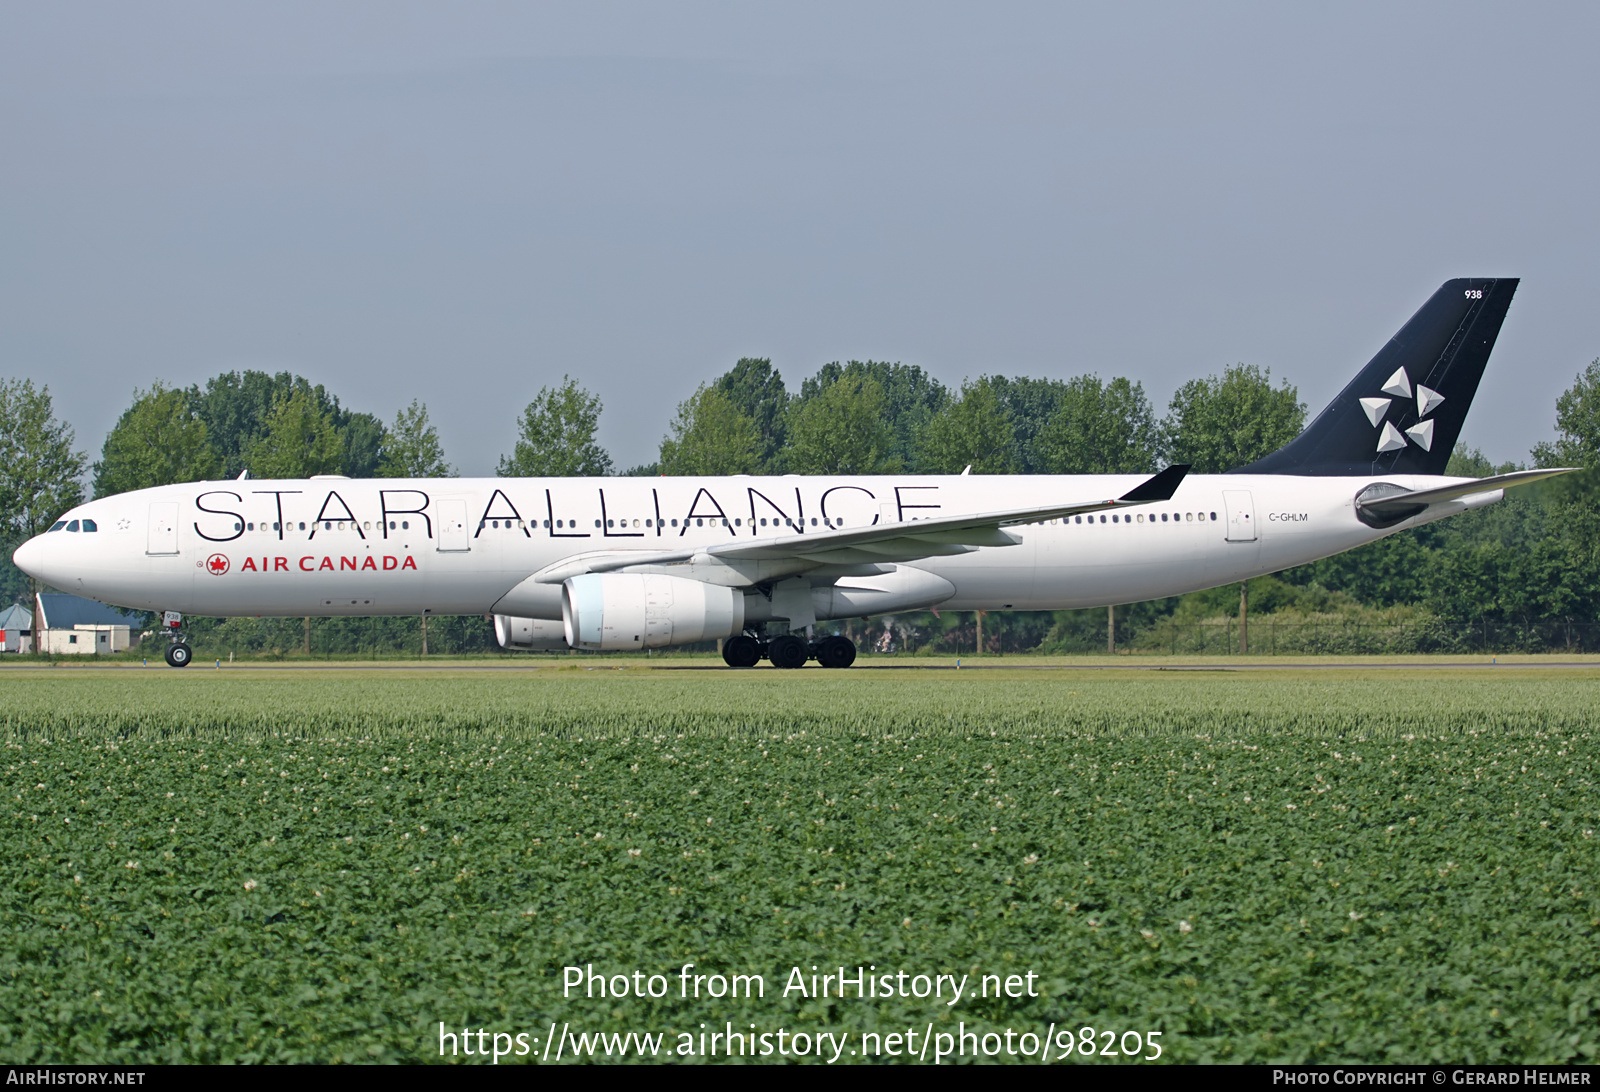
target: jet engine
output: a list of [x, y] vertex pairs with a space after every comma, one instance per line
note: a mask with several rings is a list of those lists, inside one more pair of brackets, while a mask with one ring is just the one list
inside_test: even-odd
[[672, 576], [649, 574], [602, 573], [576, 576], [564, 581], [563, 620], [566, 641], [574, 647], [613, 650], [673, 646], [740, 635], [744, 624], [744, 596], [740, 590]]
[[521, 651], [564, 651], [568, 649], [563, 623], [559, 621], [540, 619], [521, 618], [496, 614], [494, 618], [495, 635], [502, 648]]

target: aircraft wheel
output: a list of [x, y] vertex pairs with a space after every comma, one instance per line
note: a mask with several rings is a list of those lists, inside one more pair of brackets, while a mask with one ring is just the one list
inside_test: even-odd
[[809, 658], [809, 650], [806, 642], [800, 637], [790, 634], [775, 638], [769, 642], [768, 657], [775, 667], [790, 669], [803, 667]]
[[175, 642], [169, 645], [165, 653], [165, 658], [169, 666], [182, 668], [188, 666], [192, 658], [192, 651], [186, 643]]
[[824, 668], [849, 668], [856, 658], [857, 651], [853, 642], [842, 635], [834, 635], [823, 640], [817, 648], [816, 658]]
[[761, 658], [760, 647], [755, 639], [746, 635], [740, 635], [725, 640], [723, 646], [723, 657], [728, 666], [743, 668], [755, 666]]

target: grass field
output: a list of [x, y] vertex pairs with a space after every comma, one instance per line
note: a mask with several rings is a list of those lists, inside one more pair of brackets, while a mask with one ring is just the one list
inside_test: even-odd
[[[538, 1057], [549, 1031], [689, 1033], [684, 1060], [700, 1060], [700, 1028], [762, 1033], [863, 1033], [1027, 1032], [1085, 1063], [1079, 1029], [1160, 1034], [1163, 1061], [1594, 1061], [1600, 1041], [1600, 803], [1596, 782], [1599, 670], [947, 671], [594, 670], [584, 665], [531, 671], [9, 669], [1, 673], [0, 1062], [437, 1060], [440, 1026], [525, 1036]], [[1032, 976], [1036, 997], [784, 997], [793, 968], [823, 972]], [[602, 974], [661, 974], [663, 998], [563, 996], [564, 968], [591, 965]], [[703, 974], [760, 975], [764, 998], [680, 997], [683, 963]]]

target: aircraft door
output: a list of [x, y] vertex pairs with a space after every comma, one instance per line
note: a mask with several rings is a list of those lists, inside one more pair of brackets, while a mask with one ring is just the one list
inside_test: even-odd
[[466, 501], [459, 499], [442, 499], [438, 501], [439, 523], [439, 533], [437, 550], [441, 552], [462, 552], [470, 550], [470, 541], [467, 529]]
[[1246, 490], [1224, 490], [1223, 497], [1227, 520], [1226, 531], [1226, 540], [1232, 542], [1253, 542], [1258, 538], [1255, 529], [1252, 493]]
[[149, 522], [147, 544], [147, 555], [174, 555], [179, 553], [177, 526], [178, 512], [178, 502], [153, 502], [149, 508]]

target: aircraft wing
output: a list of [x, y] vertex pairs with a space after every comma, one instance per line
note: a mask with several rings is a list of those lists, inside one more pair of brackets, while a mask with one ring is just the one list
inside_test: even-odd
[[1381, 516], [1392, 516], [1428, 505], [1526, 484], [1575, 471], [1582, 468], [1555, 468], [1515, 472], [1430, 489], [1385, 493], [1356, 501], [1358, 509]]
[[924, 517], [906, 521], [851, 528], [835, 528], [669, 551], [608, 551], [567, 559], [536, 574], [539, 583], [558, 583], [576, 575], [696, 561], [714, 561], [741, 568], [750, 563], [765, 563], [796, 571], [817, 566], [857, 566], [908, 561], [973, 552], [979, 548], [1018, 545], [1021, 539], [1003, 528], [1169, 500], [1190, 469], [1187, 465], [1170, 466], [1121, 496], [973, 514]]

